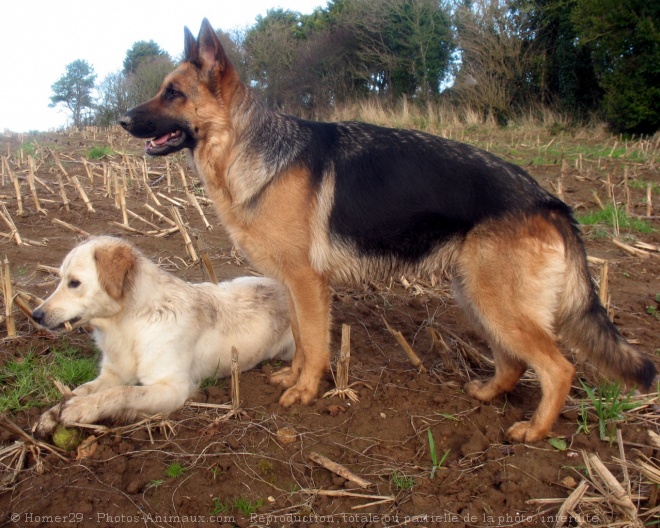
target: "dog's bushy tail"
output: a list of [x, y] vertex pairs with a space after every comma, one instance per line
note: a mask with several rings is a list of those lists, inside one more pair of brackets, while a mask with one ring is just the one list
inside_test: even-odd
[[655, 364], [646, 358], [625, 339], [611, 321], [597, 294], [595, 286], [588, 269], [585, 250], [579, 235], [579, 229], [575, 222], [562, 219], [558, 226], [565, 240], [566, 254], [566, 283], [560, 303], [558, 318], [558, 331], [563, 341], [577, 352], [579, 359], [590, 361], [608, 377], [612, 377], [630, 384], [636, 384], [645, 389], [649, 389], [657, 373]]

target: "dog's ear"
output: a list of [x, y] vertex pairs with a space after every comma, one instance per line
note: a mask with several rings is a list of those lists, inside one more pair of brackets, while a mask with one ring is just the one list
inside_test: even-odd
[[217, 67], [217, 73], [223, 73], [227, 66], [228, 60], [223, 47], [216, 33], [208, 20], [205, 17], [202, 23], [197, 41], [197, 54], [199, 63], [205, 68], [209, 70]]
[[184, 60], [190, 62], [195, 63], [199, 63], [199, 55], [197, 43], [193, 35], [188, 27], [184, 27]]
[[137, 258], [135, 253], [129, 245], [124, 243], [105, 245], [99, 246], [94, 253], [94, 258], [96, 263], [98, 276], [100, 285], [113, 299], [118, 300], [122, 298], [124, 293], [131, 283], [137, 266]]

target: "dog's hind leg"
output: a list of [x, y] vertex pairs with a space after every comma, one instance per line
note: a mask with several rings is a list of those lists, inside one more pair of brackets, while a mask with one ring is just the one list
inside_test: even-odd
[[550, 430], [560, 411], [570, 390], [575, 369], [559, 350], [554, 333], [554, 319], [565, 268], [563, 245], [558, 233], [541, 218], [533, 218], [514, 224], [492, 225], [486, 230], [471, 232], [462, 246], [457, 262], [454, 290], [461, 305], [483, 332], [493, 350], [496, 370], [494, 376], [485, 383], [472, 381], [465, 386], [466, 392], [483, 401], [489, 401], [499, 395], [512, 389], [528, 365], [535, 371], [541, 384], [542, 398], [538, 408], [530, 421], [516, 423], [506, 432], [512, 441], [531, 442], [544, 438]]
[[292, 300], [292, 317], [296, 321], [292, 323], [296, 344], [296, 350], [291, 369], [276, 377], [274, 381], [292, 385], [281, 396], [280, 404], [286, 407], [298, 402], [308, 404], [317, 397], [320, 379], [329, 368], [330, 304], [328, 281], [309, 267], [288, 272], [285, 282]]

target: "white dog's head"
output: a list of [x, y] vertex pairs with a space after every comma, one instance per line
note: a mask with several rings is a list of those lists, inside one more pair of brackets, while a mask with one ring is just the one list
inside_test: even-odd
[[73, 249], [65, 258], [60, 268], [60, 283], [52, 295], [33, 312], [32, 316], [36, 322], [48, 329], [58, 329], [68, 322], [74, 326], [94, 325], [94, 320], [115, 316], [122, 309], [123, 299], [134, 278], [137, 262], [137, 255], [133, 247], [120, 239], [104, 236], [91, 238]]

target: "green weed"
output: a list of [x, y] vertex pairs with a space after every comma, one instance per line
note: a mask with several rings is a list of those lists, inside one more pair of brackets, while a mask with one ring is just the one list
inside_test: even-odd
[[223, 502], [218, 498], [214, 496], [213, 501], [213, 507], [210, 513], [211, 516], [222, 514], [226, 514], [231, 512], [231, 503], [227, 500]]
[[437, 469], [441, 467], [444, 463], [450, 452], [449, 448], [444, 454], [441, 459], [438, 459], [434, 438], [432, 434], [430, 427], [427, 432], [430, 453], [432, 461], [432, 466], [431, 470], [430, 479], [433, 479]]
[[36, 142], [30, 142], [26, 143], [22, 143], [19, 148], [26, 155], [28, 155], [34, 157], [36, 152], [36, 148], [37, 146]]
[[580, 408], [580, 413], [577, 421], [578, 425], [578, 429], [576, 434], [580, 434], [580, 432], [584, 432], [587, 436], [589, 434], [588, 415], [588, 410], [584, 402], [585, 401], [581, 401]]
[[169, 478], [178, 478], [186, 472], [186, 468], [178, 462], [174, 462], [167, 466], [165, 470], [165, 475]]
[[555, 437], [548, 438], [548, 442], [551, 446], [560, 451], [564, 451], [568, 448], [566, 441], [563, 439]]
[[393, 483], [398, 491], [411, 490], [415, 484], [415, 481], [413, 477], [409, 477], [404, 475], [400, 475], [396, 470], [391, 477], [392, 484]]
[[161, 486], [165, 481], [162, 479], [154, 479], [149, 481], [148, 485], [146, 486], [145, 491], [151, 488], [155, 489]]
[[87, 153], [88, 159], [100, 159], [104, 157], [112, 155], [113, 151], [112, 147], [108, 146], [94, 146], [89, 149]]
[[621, 383], [609, 383], [601, 385], [597, 394], [596, 389], [588, 387], [582, 380], [579, 380], [593, 406], [598, 418], [599, 432], [601, 440], [608, 440], [608, 431], [609, 433], [609, 439], [613, 438], [613, 431], [616, 423], [625, 420], [623, 413], [634, 409], [642, 405], [644, 402], [632, 401], [632, 392], [624, 396], [621, 393]]

